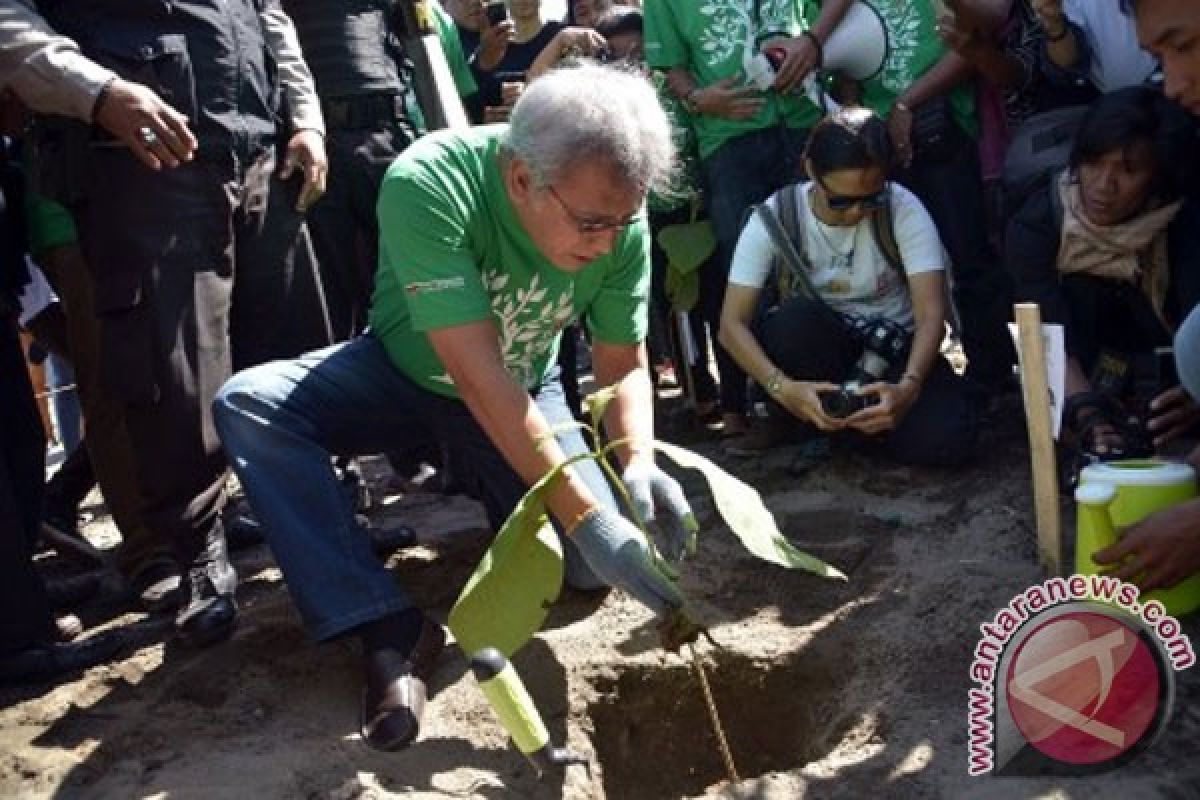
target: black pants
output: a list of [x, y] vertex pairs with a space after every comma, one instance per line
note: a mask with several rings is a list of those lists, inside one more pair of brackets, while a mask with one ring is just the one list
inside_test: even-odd
[[[880, 436], [847, 434], [849, 440], [867, 449], [876, 450], [899, 462], [926, 466], [954, 466], [965, 462], [973, 456], [977, 433], [977, 415], [970, 400], [966, 381], [955, 374], [946, 360], [938, 356], [915, 402], [895, 429]], [[803, 298], [795, 298], [768, 315], [759, 326], [759, 340], [773, 363], [793, 380], [841, 382], [848, 379], [863, 350], [836, 314], [823, 305]]]
[[381, 183], [388, 167], [411, 142], [411, 134], [399, 124], [383, 124], [377, 128], [356, 130], [330, 129], [326, 140], [329, 162], [327, 192], [311, 209], [308, 220], [321, 269], [335, 341], [342, 341], [362, 332], [366, 325], [377, 264], [378, 224], [375, 210]]
[[[117, 553], [117, 564], [127, 579], [136, 580], [139, 574], [174, 560], [170, 543], [153, 533], [142, 518], [141, 497], [134, 466], [134, 451], [127, 432], [124, 404], [107, 379], [101, 361], [101, 323], [96, 310], [94, 277], [86, 265], [79, 244], [65, 244], [37, 254], [37, 260], [61, 300], [65, 310], [67, 346], [74, 369], [86, 425], [85, 441], [88, 461], [104, 495], [106, 505], [120, 532], [122, 541]], [[62, 506], [56, 506], [53, 484], [47, 498], [47, 513], [56, 513], [73, 502], [70, 496], [64, 497]], [[51, 483], [58, 483], [74, 473], [70, 469], [73, 459], [68, 459]]]
[[718, 341], [720, 317], [733, 253], [749, 207], [764, 200], [777, 190], [799, 179], [802, 166], [801, 156], [809, 131], [773, 126], [733, 138], [723, 144], [702, 162], [709, 216], [713, 224], [718, 242], [718, 253], [701, 269], [700, 308], [713, 333], [720, 383], [720, 403], [722, 411], [728, 413], [744, 413], [747, 405], [747, 376]]
[[918, 152], [911, 166], [895, 175], [897, 180], [917, 195], [932, 217], [942, 242], [952, 261], [952, 273], [955, 285], [954, 297], [961, 317], [963, 347], [969, 363], [968, 374], [986, 383], [994, 383], [1010, 375], [1016, 352], [1007, 331], [1007, 323], [1011, 317], [1012, 281], [990, 245], [987, 228], [987, 211], [977, 143], [954, 123], [954, 144], [936, 158], [923, 156]]
[[1110, 351], [1128, 360], [1131, 367], [1130, 378], [1146, 378], [1148, 374], [1134, 375], [1138, 370], [1145, 372], [1153, 367], [1151, 354], [1155, 347], [1172, 347], [1172, 334], [1154, 312], [1150, 302], [1142, 291], [1135, 286], [1085, 275], [1072, 275], [1062, 279], [1060, 286], [1067, 313], [1064, 329], [1068, 354], [1076, 358], [1086, 374], [1091, 373], [1102, 351]]
[[6, 317], [0, 320], [0, 468], [0, 653], [16, 652], [36, 641], [49, 639], [54, 626], [44, 584], [33, 565], [33, 549], [40, 521], [45, 447], [44, 433], [33, 395], [14, 320]]
[[176, 168], [152, 171], [122, 150], [94, 149], [89, 156], [83, 206], [77, 216], [85, 259], [92, 273], [99, 324], [100, 367], [107, 386], [123, 409], [144, 522], [159, 541], [172, 543], [177, 559], [186, 566], [211, 560], [223, 547], [219, 515], [225, 501], [226, 463], [212, 422], [211, 400], [234, 369], [300, 353], [327, 341], [321, 308], [308, 283], [295, 281], [297, 270], [310, 269], [311, 249], [302, 218], [294, 209], [299, 180], [284, 184], [275, 177], [273, 152], [205, 154]]

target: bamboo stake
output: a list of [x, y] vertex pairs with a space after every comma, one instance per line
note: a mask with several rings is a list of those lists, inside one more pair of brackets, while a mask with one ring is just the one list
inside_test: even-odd
[[1060, 510], [1058, 496], [1058, 480], [1050, 410], [1049, 388], [1040, 310], [1036, 303], [1021, 303], [1014, 306], [1019, 336], [1020, 373], [1030, 450], [1039, 558], [1042, 565], [1051, 575], [1060, 575], [1062, 562]]

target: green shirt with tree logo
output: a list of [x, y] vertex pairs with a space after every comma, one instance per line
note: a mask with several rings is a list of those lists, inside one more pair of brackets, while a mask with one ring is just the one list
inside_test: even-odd
[[595, 340], [615, 344], [636, 344], [645, 337], [650, 276], [649, 239], [644, 219], [619, 233], [612, 251], [573, 273], [556, 267], [537, 248], [514, 211], [501, 173], [500, 142], [507, 125], [488, 125], [461, 131], [438, 131], [415, 142], [388, 168], [377, 203], [380, 232], [379, 262], [369, 322], [373, 334], [380, 339], [396, 367], [421, 386], [444, 396], [458, 396], [453, 382], [428, 341], [428, 331], [490, 319], [494, 320], [506, 368], [524, 388], [541, 386], [554, 365], [562, 329], [585, 314]]
[[[888, 56], [884, 66], [878, 75], [864, 82], [863, 104], [885, 118], [896, 99], [945, 55], [949, 50], [935, 30], [936, 17], [929, 0], [871, 0], [871, 4], [880, 15], [888, 34]], [[970, 84], [965, 83], [950, 91], [949, 98], [955, 117], [965, 132], [972, 136], [976, 135], [978, 126], [973, 94]]]
[[[655, 0], [644, 5], [645, 49], [647, 63], [652, 68], [666, 71], [678, 67], [687, 68], [700, 87], [707, 87], [727, 78], [735, 78], [735, 85], [745, 85], [744, 56], [757, 52], [762, 36], [770, 34], [794, 35], [807, 28], [817, 9], [815, 0]], [[766, 101], [760, 111], [748, 119], [736, 120], [699, 113], [693, 117], [701, 159], [707, 158], [729, 139], [783, 122], [791, 128], [810, 128], [818, 121], [819, 111], [805, 95], [768, 91], [762, 94]]]

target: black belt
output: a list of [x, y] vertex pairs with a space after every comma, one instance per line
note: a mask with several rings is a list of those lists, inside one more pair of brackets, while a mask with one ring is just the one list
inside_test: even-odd
[[403, 94], [371, 94], [365, 95], [326, 99], [322, 101], [322, 110], [327, 128], [334, 129], [363, 129], [408, 118]]

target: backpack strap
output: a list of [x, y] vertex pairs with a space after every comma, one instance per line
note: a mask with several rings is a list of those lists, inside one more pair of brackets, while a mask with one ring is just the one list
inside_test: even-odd
[[901, 256], [896, 238], [894, 226], [894, 214], [892, 206], [892, 190], [889, 183], [886, 193], [886, 201], [876, 213], [871, 215], [871, 231], [876, 244], [890, 266], [902, 277], [907, 279], [905, 267]]
[[780, 201], [780, 214], [776, 214], [768, 200], [754, 207], [754, 213], [758, 215], [772, 241], [777, 255], [777, 268], [780, 293], [780, 300], [784, 300], [796, 293], [823, 302], [811, 283], [808, 276], [811, 266], [801, 247], [797, 247], [797, 238], [792, 235], [780, 218], [790, 221], [794, 230], [797, 222], [794, 196], [792, 187], [787, 187], [775, 195]]

